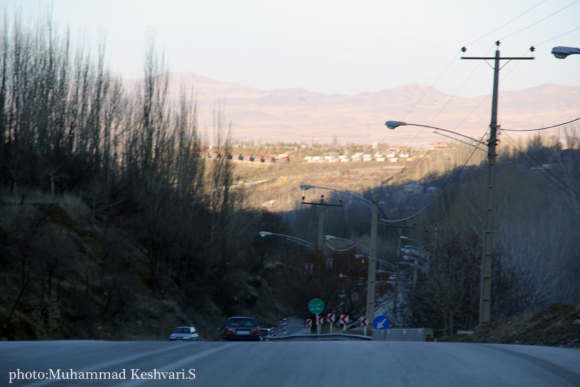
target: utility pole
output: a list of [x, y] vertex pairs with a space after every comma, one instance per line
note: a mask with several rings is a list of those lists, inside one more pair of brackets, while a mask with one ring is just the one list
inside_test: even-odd
[[374, 194], [372, 201], [371, 235], [370, 245], [370, 256], [368, 280], [367, 307], [367, 318], [370, 336], [372, 336], [373, 328], [375, 301], [376, 296], [375, 289], [376, 265], [377, 241], [378, 208], [379, 196]]
[[399, 260], [397, 260], [396, 270], [395, 277], [395, 292], [394, 290], [395, 296], [394, 300], [393, 313], [393, 327], [397, 326], [397, 316], [398, 296], [399, 275]]
[[321, 195], [320, 204], [318, 207], [319, 211], [318, 227], [317, 244], [317, 249], [322, 252], [323, 252], [324, 245], [323, 226], [324, 219], [323, 215], [324, 209], [324, 200], [323, 195]]
[[415, 223], [411, 226], [398, 226], [384, 225], [388, 227], [398, 228], [397, 249], [397, 261], [395, 275], [395, 281], [393, 313], [392, 319], [393, 327], [397, 326], [398, 322], [397, 318], [398, 302], [399, 275], [399, 263], [401, 256], [401, 244], [402, 228], [410, 228], [415, 229]]
[[[497, 131], [500, 126], [497, 124], [498, 106], [498, 90], [499, 82], [500, 60], [533, 60], [535, 57], [500, 57], [500, 53], [499, 49], [500, 41], [496, 41], [497, 48], [494, 57], [463, 57], [460, 59], [487, 60], [494, 60], [494, 79], [490, 131], [490, 135], [488, 143], [488, 165], [487, 188], [487, 195], [485, 219], [486, 224], [484, 238], [482, 258], [479, 325], [491, 323], [491, 288], [492, 266], [493, 229], [494, 194], [496, 154], [497, 138]], [[467, 48], [463, 47], [461, 51], [465, 52]], [[530, 47], [530, 51], [534, 52], [534, 47]]]
[[305, 198], [303, 195], [301, 204], [314, 205], [318, 206], [319, 212], [318, 226], [317, 245], [317, 250], [323, 253], [324, 245], [324, 235], [323, 230], [324, 220], [323, 213], [326, 207], [342, 207], [342, 199], [340, 202], [341, 204], [324, 204], [324, 195], [321, 195], [320, 201], [318, 203], [312, 202], [304, 202]]

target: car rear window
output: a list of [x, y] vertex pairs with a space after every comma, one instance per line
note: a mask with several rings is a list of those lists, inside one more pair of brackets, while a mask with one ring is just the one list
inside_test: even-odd
[[228, 326], [235, 327], [256, 327], [257, 323], [252, 319], [233, 318], [235, 319], [230, 319], [227, 324]]

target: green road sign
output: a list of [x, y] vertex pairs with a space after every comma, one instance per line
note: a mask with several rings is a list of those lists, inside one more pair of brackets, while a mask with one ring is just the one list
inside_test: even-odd
[[314, 314], [320, 314], [324, 309], [324, 303], [322, 300], [318, 299], [312, 299], [309, 303], [308, 307], [310, 312]]

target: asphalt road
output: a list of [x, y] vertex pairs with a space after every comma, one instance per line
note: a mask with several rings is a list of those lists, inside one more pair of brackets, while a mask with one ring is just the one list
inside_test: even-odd
[[[39, 341], [35, 342], [0, 342], [0, 386], [288, 386], [352, 386], [406, 386], [580, 386], [580, 350], [560, 348], [510, 345], [451, 343], [330, 341], [232, 343], [224, 342], [114, 342], [92, 341]], [[75, 372], [78, 380], [39, 380], [42, 372], [45, 378], [59, 371], [61, 376]], [[82, 376], [91, 377], [90, 372], [106, 372], [101, 377], [119, 377], [119, 380], [80, 380]], [[164, 380], [162, 375], [176, 377], [180, 380]], [[21, 378], [10, 383], [10, 377]]]

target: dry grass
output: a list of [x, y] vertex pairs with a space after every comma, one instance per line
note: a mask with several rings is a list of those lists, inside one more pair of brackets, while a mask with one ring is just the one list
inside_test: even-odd
[[473, 335], [443, 339], [441, 341], [454, 341], [535, 345], [542, 345], [580, 348], [580, 304], [556, 303], [546, 309], [533, 314], [512, 317], [494, 322], [477, 330]]

